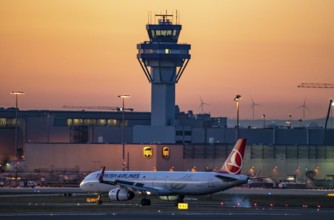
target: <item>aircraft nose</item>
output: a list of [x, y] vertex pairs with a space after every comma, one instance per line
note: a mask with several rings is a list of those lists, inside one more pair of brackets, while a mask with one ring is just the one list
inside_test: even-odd
[[85, 190], [86, 188], [86, 183], [83, 181], [81, 182], [79, 187], [81, 188], [79, 189]]

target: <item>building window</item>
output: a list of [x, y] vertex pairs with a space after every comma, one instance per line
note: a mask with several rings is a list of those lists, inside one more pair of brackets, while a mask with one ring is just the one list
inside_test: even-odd
[[0, 126], [6, 126], [7, 124], [7, 119], [5, 118], [0, 118]]
[[183, 131], [176, 131], [176, 136], [182, 136], [183, 135]]
[[185, 136], [191, 136], [192, 134], [192, 132], [190, 131], [185, 131]]
[[95, 125], [96, 124], [96, 120], [94, 119], [84, 119], [84, 125]]
[[98, 119], [97, 121], [97, 125], [100, 126], [106, 126], [107, 122], [107, 120], [105, 119]]
[[73, 120], [71, 119], [67, 119], [67, 124], [68, 126], [72, 126], [73, 124]]
[[117, 126], [117, 120], [115, 119], [108, 119], [108, 126]]
[[8, 127], [15, 126], [16, 124], [16, 119], [14, 118], [0, 118], [0, 127]]
[[[88, 119], [90, 118], [82, 119], [76, 119], [68, 118], [66, 121], [67, 126], [104, 126], [116, 126], [120, 125], [121, 122], [115, 119]], [[127, 121], [125, 121], [126, 123], [127, 126]]]

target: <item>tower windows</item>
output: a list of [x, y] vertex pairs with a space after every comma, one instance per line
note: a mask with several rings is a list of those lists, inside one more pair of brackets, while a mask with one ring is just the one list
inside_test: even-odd
[[177, 42], [180, 31], [179, 30], [175, 30], [169, 29], [168, 30], [164, 29], [154, 29], [148, 31], [151, 41], [160, 42]]

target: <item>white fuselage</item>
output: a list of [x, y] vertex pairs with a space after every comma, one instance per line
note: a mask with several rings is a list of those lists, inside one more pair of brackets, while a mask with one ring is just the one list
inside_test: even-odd
[[175, 172], [159, 171], [155, 172], [149, 171], [105, 171], [103, 178], [104, 181], [112, 183], [112, 184], [101, 183], [98, 178], [102, 172], [98, 171], [90, 174], [81, 182], [80, 187], [83, 190], [88, 192], [103, 193], [108, 193], [111, 189], [123, 187], [136, 190], [145, 191], [150, 194], [159, 196], [170, 195], [198, 195], [209, 194], [228, 189], [235, 186], [240, 185], [247, 182], [248, 177], [244, 175], [239, 175], [210, 172]]

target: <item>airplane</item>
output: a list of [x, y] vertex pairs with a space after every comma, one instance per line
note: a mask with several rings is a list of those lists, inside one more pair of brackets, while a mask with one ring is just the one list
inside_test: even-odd
[[194, 195], [205, 195], [214, 193], [247, 183], [249, 176], [240, 174], [242, 168], [244, 152], [246, 145], [246, 139], [239, 139], [226, 160], [220, 170], [216, 172], [197, 172], [167, 171], [106, 171], [104, 166], [101, 171], [98, 171], [88, 174], [80, 184], [80, 188], [86, 192], [98, 193], [97, 203], [102, 205], [101, 195], [108, 193], [109, 198], [113, 201], [127, 201], [135, 198], [135, 191], [143, 195], [141, 202], [142, 207], [151, 205], [151, 200], [146, 196], [158, 196], [163, 200], [176, 200], [176, 204], [180, 203], [184, 203], [185, 196]]

